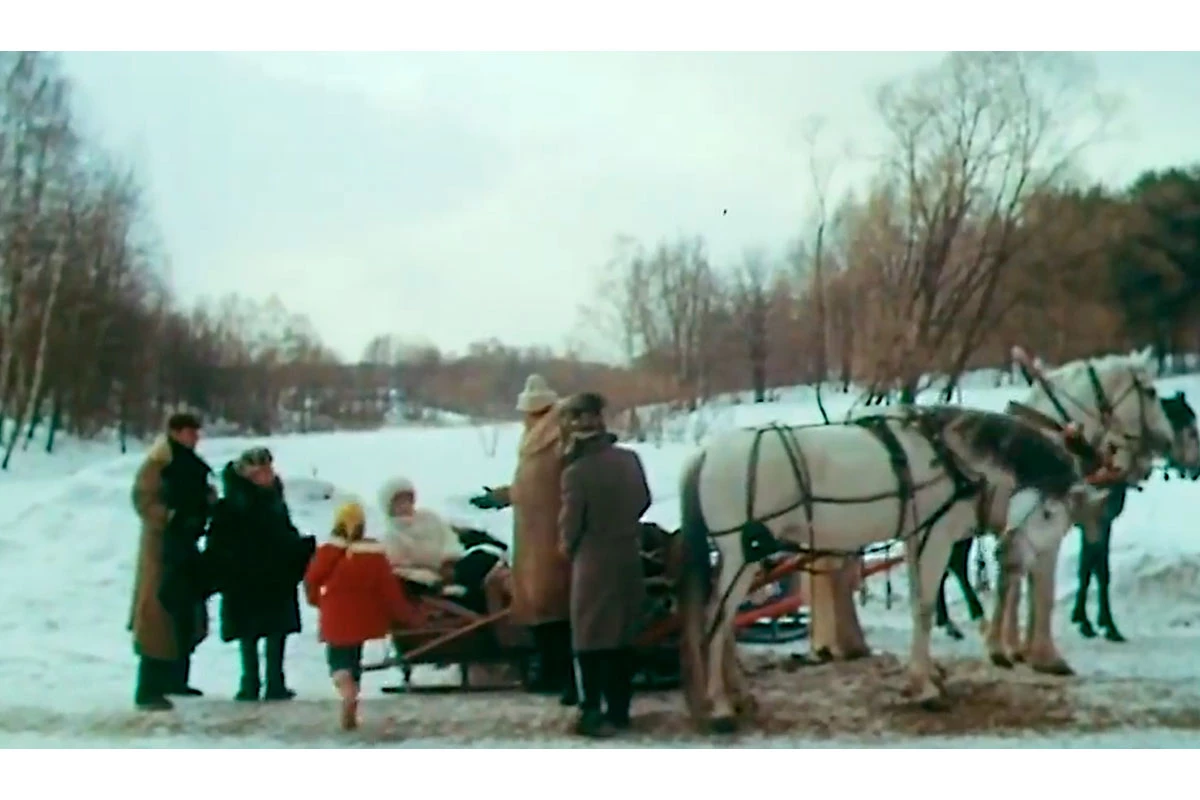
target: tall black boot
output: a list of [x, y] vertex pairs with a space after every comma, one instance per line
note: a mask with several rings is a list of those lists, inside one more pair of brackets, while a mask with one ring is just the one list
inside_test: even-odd
[[203, 695], [202, 691], [189, 685], [191, 664], [191, 654], [189, 653], [172, 663], [170, 688], [166, 693], [170, 695], [198, 697]]
[[596, 738], [606, 738], [616, 733], [602, 711], [602, 707], [607, 679], [608, 653], [602, 651], [577, 653], [575, 660], [578, 668], [579, 680], [582, 695], [579, 701], [579, 715], [575, 730], [578, 735]]
[[156, 659], [140, 657], [138, 663], [135, 693], [135, 704], [140, 710], [155, 711], [167, 711], [173, 709], [173, 705], [165, 695], [168, 681], [175, 662], [167, 662]]
[[636, 664], [634, 651], [630, 649], [620, 649], [606, 653], [607, 668], [605, 674], [604, 696], [606, 707], [606, 718], [616, 729], [627, 729], [630, 725], [630, 714], [633, 680]]
[[239, 639], [239, 646], [242, 674], [238, 693], [235, 696], [235, 700], [243, 702], [258, 701], [261, 688], [259, 668], [258, 649], [258, 639], [252, 638]]
[[272, 701], [292, 700], [296, 694], [286, 686], [284, 671], [284, 661], [286, 642], [286, 635], [274, 635], [266, 638], [265, 650], [266, 662], [266, 689], [263, 700]]
[[537, 667], [534, 679], [530, 685], [530, 691], [541, 694], [549, 694], [561, 692], [564, 688], [563, 679], [564, 667], [562, 663], [561, 633], [555, 629], [558, 623], [545, 623], [530, 628], [535, 647]]
[[575, 706], [579, 700], [579, 692], [575, 670], [575, 664], [571, 631], [569, 623], [561, 623], [552, 623], [551, 632], [551, 649], [554, 654], [553, 659], [561, 688], [560, 703], [564, 706]]

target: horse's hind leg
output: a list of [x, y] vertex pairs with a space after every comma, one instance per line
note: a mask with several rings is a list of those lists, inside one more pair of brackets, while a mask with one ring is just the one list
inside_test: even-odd
[[723, 658], [725, 688], [731, 698], [735, 713], [743, 717], [753, 717], [757, 709], [757, 704], [748, 684], [745, 673], [738, 658], [735, 630], [735, 635], [726, 637], [724, 646], [726, 651]]
[[999, 566], [993, 614], [988, 626], [986, 641], [989, 657], [993, 664], [1009, 669], [1014, 665], [1013, 652], [1008, 645], [1008, 636], [1020, 597], [1020, 575], [1015, 575], [1012, 566], [1007, 563], [1007, 543], [1002, 540], [999, 546], [998, 557]]
[[722, 547], [722, 559], [723, 567], [717, 583], [713, 617], [719, 621], [714, 627], [710, 618], [709, 625], [713, 632], [713, 637], [708, 649], [707, 696], [713, 732], [724, 733], [733, 732], [737, 726], [737, 711], [734, 699], [730, 695], [726, 660], [732, 657], [734, 661], [732, 669], [737, 670], [736, 657], [736, 638], [735, 619], [737, 610], [747, 595], [756, 571], [748, 566], [743, 569], [736, 568], [741, 564], [740, 553], [732, 548]]

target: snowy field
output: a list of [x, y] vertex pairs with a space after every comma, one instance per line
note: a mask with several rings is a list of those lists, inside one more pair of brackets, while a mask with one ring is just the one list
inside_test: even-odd
[[[417, 746], [573, 746], [566, 733], [574, 714], [545, 699], [515, 694], [388, 696], [378, 690], [397, 678], [381, 672], [366, 677], [363, 730], [349, 737], [335, 731], [335, 709], [312, 609], [304, 607], [305, 632], [289, 640], [288, 678], [300, 697], [288, 704], [235, 704], [238, 654], [216, 636], [217, 599], [209, 603], [215, 629], [195, 654], [193, 680], [208, 696], [178, 701], [172, 714], [138, 714], [132, 707], [134, 661], [127, 623], [138, 528], [128, 493], [141, 451], [118, 457], [113, 445], [65, 442], [56, 456], [25, 452], [0, 479], [0, 636], [0, 745], [8, 747], [253, 747], [358, 745]], [[763, 707], [782, 697], [802, 703], [800, 716], [769, 718], [760, 731], [731, 740], [712, 740], [690, 734], [677, 692], [646, 695], [635, 700], [636, 731], [613, 746], [740, 744], [744, 746], [921, 746], [1200, 747], [1200, 524], [1190, 516], [1200, 497], [1200, 484], [1154, 478], [1143, 493], [1133, 493], [1113, 535], [1114, 611], [1129, 644], [1082, 640], [1067, 622], [1079, 541], [1073, 533], [1063, 549], [1056, 636], [1078, 676], [1062, 679], [1002, 670], [982, 662], [983, 644], [974, 630], [963, 643], [937, 637], [934, 653], [950, 667], [949, 692], [961, 700], [946, 714], [921, 716], [900, 706], [897, 693], [910, 624], [899, 573], [893, 580], [902, 599], [885, 610], [881, 577], [871, 580], [871, 599], [860, 609], [869, 642], [878, 655], [857, 664], [786, 669], [778, 666], [807, 642], [776, 648], [747, 648]], [[508, 539], [511, 513], [474, 511], [466, 501], [479, 487], [507, 482], [514, 464], [519, 428], [455, 426], [270, 438], [298, 526], [323, 538], [339, 501], [359, 496], [378, 527], [377, 488], [387, 477], [404, 473], [417, 483], [419, 503]], [[671, 528], [678, 522], [677, 481], [681, 463], [699, 434], [769, 421], [820, 422], [810, 389], [795, 389], [770, 404], [717, 406], [671, 422], [675, 442], [640, 446], [656, 499], [647, 517]], [[998, 410], [1025, 390], [967, 385], [965, 403]], [[199, 449], [216, 470], [255, 439], [209, 439]], [[1160, 391], [1184, 390], [1200, 405], [1200, 377], [1161, 380]], [[417, 669], [416, 682], [457, 682], [457, 670]], [[831, 391], [824, 400], [832, 418], [848, 409], [849, 397]], [[948, 591], [955, 619], [967, 630], [958, 589]], [[370, 657], [385, 652], [381, 641], [368, 648]]]

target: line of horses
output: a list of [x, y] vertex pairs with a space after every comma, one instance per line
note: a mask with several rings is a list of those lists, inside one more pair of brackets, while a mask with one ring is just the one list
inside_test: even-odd
[[[945, 708], [944, 670], [930, 655], [931, 630], [947, 570], [960, 578], [973, 617], [985, 615], [965, 573], [972, 539], [989, 533], [999, 539], [1000, 581], [986, 639], [990, 660], [1006, 667], [1021, 659], [1040, 672], [1069, 675], [1072, 671], [1055, 646], [1051, 623], [1056, 565], [1062, 540], [1073, 527], [1081, 526], [1085, 544], [1080, 566], [1081, 584], [1074, 617], [1084, 635], [1094, 634], [1084, 607], [1090, 579], [1095, 576], [1100, 596], [1100, 625], [1109, 639], [1120, 640], [1109, 602], [1108, 546], [1113, 521], [1123, 508], [1126, 492], [1149, 478], [1158, 457], [1192, 478], [1200, 475], [1200, 444], [1195, 415], [1182, 395], [1161, 399], [1155, 390], [1149, 351], [1075, 362], [1038, 376], [1028, 396], [1002, 413], [958, 406], [897, 406], [833, 423], [730, 431], [709, 440], [685, 466], [681, 489], [682, 561], [677, 586], [683, 623], [682, 664], [685, 694], [692, 717], [718, 731], [733, 731], [756, 704], [737, 658], [733, 621], [762, 559], [781, 549], [850, 558], [874, 546], [898, 540], [903, 543], [913, 625], [906, 694], [925, 709]], [[1015, 611], [1024, 585], [1032, 592], [1025, 640], [1021, 643]]]

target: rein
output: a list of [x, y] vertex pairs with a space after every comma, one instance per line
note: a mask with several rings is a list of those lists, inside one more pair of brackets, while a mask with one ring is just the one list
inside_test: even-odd
[[[1112, 402], [1109, 398], [1092, 363], [1086, 362], [1086, 371], [1095, 401], [1095, 409], [1060, 388], [1056, 390], [1045, 375], [1021, 349], [1014, 353], [1014, 358], [1027, 382], [1040, 388], [1061, 418], [1061, 422], [1053, 422], [1050, 418], [1016, 402], [1010, 403], [1010, 408], [1020, 408], [1025, 417], [1046, 426], [1046, 422], [1052, 422], [1051, 429], [1060, 434], [1068, 448], [1086, 463], [1090, 459], [1099, 464], [1086, 479], [1093, 485], [1113, 486], [1122, 485], [1136, 487], [1135, 483], [1128, 480], [1128, 475], [1117, 470], [1112, 464], [1113, 452], [1103, 453], [1100, 446], [1106, 435], [1112, 431], [1116, 421], [1115, 410], [1132, 392], [1137, 394], [1138, 414], [1141, 432], [1137, 437], [1126, 432], [1123, 425], [1119, 426], [1119, 434], [1127, 441], [1137, 442], [1134, 451], [1135, 460], [1156, 454], [1149, 441], [1145, 394], [1146, 388], [1136, 376], [1131, 373], [1131, 384]], [[1087, 440], [1077, 418], [1069, 413], [1060, 398], [1060, 394], [1074, 405], [1080, 414], [1098, 425], [1100, 429], [1092, 440]]]

